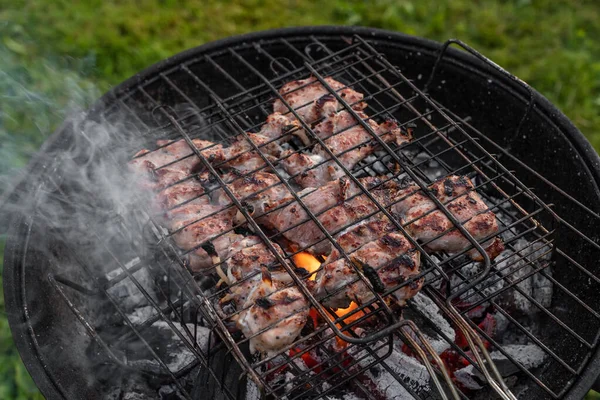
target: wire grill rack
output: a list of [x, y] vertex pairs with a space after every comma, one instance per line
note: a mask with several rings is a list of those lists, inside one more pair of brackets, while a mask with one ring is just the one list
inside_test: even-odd
[[[242, 398], [245, 387], [232, 384], [228, 369], [215, 367], [227, 355], [242, 367], [237, 373], [249, 376], [265, 396], [294, 399], [323, 397], [349, 387], [362, 398], [377, 398], [363, 374], [376, 366], [389, 372], [415, 399], [433, 396], [432, 392], [420, 392], [411, 388], [388, 360], [397, 343], [405, 343], [426, 367], [440, 398], [466, 398], [469, 392], [457, 387], [444, 363], [422, 332], [424, 328], [438, 330], [453, 351], [477, 369], [490, 389], [504, 399], [515, 398], [491, 359], [489, 349], [502, 353], [526, 382], [535, 384], [549, 397], [560, 398], [586, 363], [576, 361], [578, 355], [586, 359], [597, 344], [597, 338], [575, 330], [554, 311], [521, 288], [520, 283], [535, 275], [551, 281], [554, 289], [572, 310], [577, 310], [595, 326], [600, 326], [600, 314], [565, 283], [552, 276], [551, 268], [559, 264], [600, 283], [561, 242], [561, 237], [578, 237], [589, 245], [588, 251], [600, 253], [599, 244], [558, 215], [561, 211], [544, 201], [523, 182], [530, 179], [542, 180], [553, 195], [562, 196], [597, 220], [597, 215], [521, 162], [458, 115], [437, 102], [426, 92], [451, 41], [443, 48], [428, 83], [421, 90], [366, 40], [354, 35], [342, 48], [331, 48], [314, 36], [309, 45], [300, 48], [284, 38], [276, 43], [288, 56], [284, 58], [256, 42], [248, 49], [230, 48], [225, 52], [190, 60], [139, 85], [133, 94], [117, 99], [114, 108], [138, 121], [139, 133], [146, 143], [165, 138], [185, 140], [215, 182], [214, 192], [223, 190], [245, 220], [233, 229], [250, 229], [259, 236], [307, 299], [323, 324], [305, 331], [295, 342], [275, 354], [260, 359], [247, 353], [249, 339], [228, 329], [239, 310], [228, 312], [216, 306], [229, 288], [215, 289], [216, 281], [210, 274], [217, 268], [192, 276], [186, 266], [186, 253], [178, 249], [156, 220], [146, 226], [161, 256], [140, 254], [135, 263], [128, 263], [106, 247], [120, 273], [108, 281], [97, 280], [93, 289], [82, 288], [61, 276], [52, 277], [51, 282], [112, 361], [126, 368], [132, 368], [118, 353], [119, 344], [134, 339], [142, 342], [160, 365], [161, 379], [176, 385], [183, 398], [194, 398], [194, 392], [181, 379], [200, 364], [202, 372], [195, 387], [207, 387], [209, 381], [224, 398]], [[225, 161], [220, 164], [207, 159], [191, 139], [202, 138], [226, 145], [235, 137], [243, 137], [264, 162], [257, 170], [234, 178], [242, 180], [259, 171], [270, 171], [279, 177], [277, 184], [286, 188], [327, 240], [353, 265], [335, 239], [337, 232], [328, 232], [297, 191], [292, 180], [264, 150], [268, 144], [256, 145], [246, 133], [258, 131], [271, 111], [273, 100], [279, 98], [294, 115], [298, 116], [277, 90], [286, 82], [311, 77], [320, 82], [378, 143], [382, 150], [349, 171], [304, 121], [302, 126], [314, 143], [321, 144], [334, 162], [360, 190], [358, 196], [367, 196], [377, 209], [370, 215], [383, 214], [422, 252], [421, 273], [382, 294], [374, 290], [372, 299], [342, 318], [315, 297], [307, 285], [308, 277], [298, 274], [292, 257], [315, 244], [281, 254], [272, 243], [281, 243], [284, 232], [270, 232], [261, 226], [258, 215], [253, 215], [222, 178]], [[386, 176], [380, 185], [406, 176], [420, 187], [472, 245], [459, 254], [427, 253], [427, 244], [414, 241], [405, 230], [410, 221], [400, 221], [364, 187], [359, 178], [368, 176]], [[499, 233], [507, 249], [513, 250], [510, 259], [490, 260], [482, 245], [492, 237], [477, 241], [427, 188], [432, 184], [454, 174], [469, 177], [492, 211], [501, 215]], [[484, 304], [504, 315], [513, 330], [519, 331], [547, 355], [547, 368], [555, 368], [562, 380], [550, 381], [518, 361], [476, 323], [471, 311]], [[409, 301], [406, 307], [421, 315], [426, 327], [404, 318], [384, 300], [394, 291], [408, 285], [416, 285], [425, 280], [422, 292], [431, 299], [466, 340], [469, 346], [459, 346]], [[106, 339], [69, 298], [64, 286], [108, 299], [128, 329], [120, 340]], [[403, 129], [412, 129], [414, 140], [399, 147], [385, 143], [324, 78], [331, 77], [364, 94], [369, 117], [378, 121], [393, 118]], [[164, 321], [194, 356], [194, 361], [179, 370], [172, 370], [151, 347], [145, 332], [155, 321]], [[502, 299], [507, 292], [516, 293], [551, 324], [556, 337], [576, 343], [580, 352], [570, 356], [555, 348], [548, 338], [522, 324]], [[133, 322], [110, 289], [124, 280], [131, 281], [154, 310], [150, 319]], [[168, 283], [159, 286], [164, 301], [156, 300], [147, 286], [136, 277], [137, 270], [161, 271]], [[465, 265], [473, 263], [465, 254], [475, 248], [485, 257], [474, 274], [465, 274]], [[199, 347], [198, 331], [203, 326], [211, 331], [208, 342], [217, 344], [209, 350]], [[380, 325], [362, 336], [356, 331], [375, 315]], [[347, 343], [343, 351], [332, 351], [331, 341], [337, 339]], [[372, 290], [371, 282], [357, 269], [357, 278]], [[175, 112], [174, 105], [185, 103], [190, 107]], [[295, 142], [295, 152], [311, 150]], [[83, 258], [79, 263], [94, 276]], [[357, 318], [348, 324], [344, 320], [353, 314]], [[477, 56], [482, 56], [461, 43], [457, 43]], [[165, 92], [156, 92], [153, 87], [166, 87]], [[318, 361], [305, 361], [318, 353]], [[521, 123], [534, 106], [531, 102]], [[516, 245], [526, 239], [527, 247]], [[195, 321], [192, 328], [184, 322]]]

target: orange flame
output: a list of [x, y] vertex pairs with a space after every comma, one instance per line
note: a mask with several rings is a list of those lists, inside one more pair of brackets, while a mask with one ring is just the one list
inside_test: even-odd
[[292, 257], [293, 261], [298, 268], [303, 268], [313, 275], [309, 276], [309, 280], [315, 280], [316, 273], [314, 274], [319, 268], [321, 264], [319, 260], [309, 253], [307, 252], [301, 252], [296, 254]]
[[[312, 274], [308, 279], [314, 281], [316, 274], [314, 274], [319, 268], [322, 265], [320, 261], [308, 252], [301, 252], [294, 255], [292, 259], [296, 266], [300, 268], [303, 268]], [[344, 325], [347, 325], [357, 320], [366, 314], [362, 311], [360, 311], [346, 317], [344, 317], [358, 307], [355, 302], [351, 302], [348, 308], [342, 308], [335, 310], [336, 316], [343, 318]], [[310, 315], [316, 329], [318, 322], [318, 316], [316, 310], [312, 309], [310, 311]], [[336, 337], [336, 339], [338, 346], [343, 347], [347, 346], [346, 342]], [[339, 323], [335, 325], [341, 330], [343, 326]], [[332, 321], [335, 319], [331, 316], [328, 316]]]
[[[345, 316], [354, 310], [358, 308], [358, 306], [355, 302], [351, 302], [348, 308], [342, 308], [335, 310], [336, 316], [343, 318], [344, 325], [347, 325], [357, 320], [366, 314], [362, 310], [355, 313], [346, 317]], [[336, 341], [339, 347], [346, 347], [348, 343], [339, 338], [336, 337]], [[340, 325], [339, 323], [335, 325], [340, 329], [342, 329], [341, 323]], [[343, 332], [346, 334], [349, 332], [345, 331]]]

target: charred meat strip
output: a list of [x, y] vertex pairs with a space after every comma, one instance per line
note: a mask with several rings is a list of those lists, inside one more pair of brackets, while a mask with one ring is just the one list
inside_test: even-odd
[[[328, 149], [337, 157], [343, 166], [349, 170], [353, 169], [357, 163], [372, 153], [378, 148], [378, 144], [367, 130], [347, 111], [342, 111], [328, 117], [313, 129], [316, 135], [323, 140]], [[295, 153], [281, 160], [282, 165], [290, 175], [296, 176], [295, 181], [302, 187], [317, 187], [343, 176], [344, 172], [321, 145], [317, 144], [310, 155], [302, 153]], [[395, 121], [389, 120], [379, 124], [372, 120], [365, 113], [358, 111], [358, 116], [368, 124], [372, 130], [385, 142], [393, 142], [399, 145], [411, 141], [412, 137], [411, 132], [402, 130]]]
[[[292, 107], [307, 125], [311, 125], [321, 118], [327, 116], [332, 115], [342, 107], [334, 96], [315, 77], [311, 77], [306, 79], [289, 82], [282, 86], [279, 92], [290, 107]], [[362, 102], [363, 95], [359, 93], [330, 77], [326, 77], [324, 81], [334, 90], [349, 104], [356, 110], [362, 110], [366, 107], [366, 103]], [[276, 99], [273, 106], [274, 112], [283, 114], [293, 119], [289, 109], [281, 100]]]
[[[420, 273], [420, 254], [402, 234], [397, 232], [392, 232], [364, 245], [350, 254], [349, 257], [370, 282], [374, 290], [382, 293], [392, 289]], [[373, 298], [373, 292], [358, 276], [354, 267], [345, 259], [338, 259], [335, 261], [324, 264], [317, 274], [314, 292], [317, 297], [323, 298], [326, 305], [335, 308], [347, 308], [352, 300], [360, 305]], [[404, 286], [392, 294], [400, 304], [415, 295], [422, 287], [423, 279], [421, 278]]]

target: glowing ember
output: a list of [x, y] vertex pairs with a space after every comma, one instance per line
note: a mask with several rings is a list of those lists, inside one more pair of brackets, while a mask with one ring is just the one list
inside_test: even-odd
[[[335, 310], [336, 316], [343, 318], [343, 324], [347, 325], [357, 320], [366, 314], [362, 311], [358, 311], [351, 315], [345, 316], [355, 310], [359, 306], [355, 302], [351, 302], [348, 308], [342, 308]], [[340, 338], [336, 337], [336, 341], [338, 345], [343, 348], [347, 346], [347, 343]], [[342, 329], [341, 323], [335, 325], [340, 329]], [[348, 331], [344, 331], [345, 334], [348, 334]]]
[[[301, 252], [291, 257], [297, 267], [305, 269], [311, 274], [308, 280], [315, 280], [315, 272], [321, 267], [321, 262], [308, 252]], [[350, 313], [358, 307], [355, 302], [351, 302], [348, 308], [342, 308], [335, 310], [336, 316], [343, 318], [343, 323], [347, 325], [355, 321], [365, 315], [362, 311], [355, 312], [355, 313], [346, 317], [345, 316]], [[314, 327], [316, 328], [318, 324], [318, 316], [316, 310], [311, 309], [310, 316], [313, 321]], [[337, 344], [341, 347], [346, 347], [347, 343], [336, 337]], [[335, 325], [340, 329], [343, 329], [340, 323]], [[333, 321], [335, 318], [331, 316], [328, 317]]]
[[306, 270], [311, 274], [308, 280], [315, 280], [316, 273], [314, 274], [319, 268], [321, 264], [319, 260], [309, 253], [307, 252], [301, 252], [296, 254], [292, 257], [293, 261], [297, 267], [302, 268]]

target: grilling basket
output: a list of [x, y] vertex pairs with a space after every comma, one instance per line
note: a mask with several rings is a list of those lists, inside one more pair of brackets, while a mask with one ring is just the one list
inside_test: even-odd
[[51, 136], [31, 162], [27, 174], [3, 200], [8, 229], [4, 267], [4, 288], [9, 322], [22, 359], [42, 393], [49, 399], [275, 399], [339, 399], [582, 398], [595, 381], [599, 369], [598, 336], [600, 332], [599, 159], [592, 147], [566, 117], [537, 92], [465, 44], [453, 39], [443, 44], [395, 33], [367, 28], [315, 27], [266, 31], [221, 40], [178, 54], [139, 73], [105, 95], [86, 113], [72, 117]]

